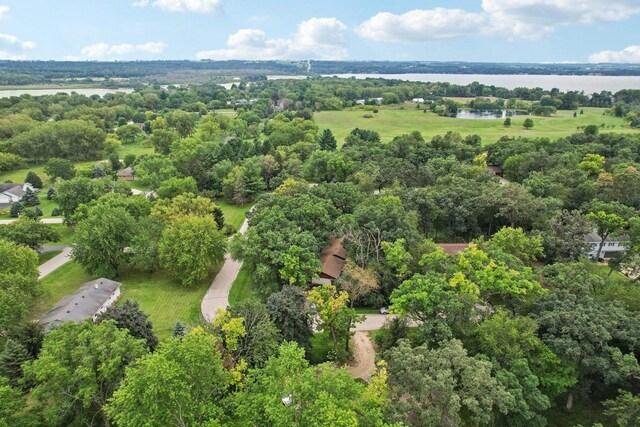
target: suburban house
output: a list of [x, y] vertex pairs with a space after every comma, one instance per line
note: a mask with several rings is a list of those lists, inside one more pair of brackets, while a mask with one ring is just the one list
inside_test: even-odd
[[322, 268], [319, 278], [312, 279], [312, 285], [318, 285], [329, 284], [334, 280], [338, 279], [342, 273], [346, 262], [346, 249], [342, 246], [343, 238], [333, 238], [327, 246], [322, 251], [320, 257]]
[[28, 189], [34, 191], [33, 186], [29, 183], [0, 183], [0, 209], [5, 209], [9, 207], [16, 202], [20, 201]]
[[[614, 237], [609, 236], [605, 241], [600, 254], [600, 258], [607, 260], [609, 259], [617, 253], [626, 251], [627, 247], [623, 244], [628, 240], [628, 236], [625, 235]], [[587, 255], [590, 259], [596, 259], [598, 248], [601, 241], [601, 237], [597, 233], [593, 232], [585, 235], [585, 240], [589, 245]]]
[[413, 97], [412, 102], [420, 104], [425, 102], [424, 98], [414, 98]]
[[503, 175], [503, 171], [501, 167], [497, 166], [487, 166], [485, 170], [497, 176], [501, 176]]
[[450, 255], [454, 255], [468, 248], [470, 244], [466, 243], [439, 243], [435, 246], [442, 248], [444, 252]]
[[135, 180], [135, 176], [134, 176], [132, 167], [130, 166], [129, 166], [117, 172], [117, 177], [127, 181], [130, 181]]
[[49, 331], [63, 323], [71, 321], [78, 323], [90, 318], [95, 322], [98, 316], [102, 313], [118, 299], [120, 295], [120, 289], [121, 283], [104, 278], [100, 278], [83, 284], [74, 294], [66, 296], [38, 322], [44, 326], [45, 330]]

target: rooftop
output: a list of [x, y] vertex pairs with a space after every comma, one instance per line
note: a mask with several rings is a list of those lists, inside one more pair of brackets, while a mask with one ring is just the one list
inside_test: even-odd
[[343, 238], [338, 239], [332, 239], [330, 243], [322, 250], [320, 257], [322, 265], [322, 275], [326, 278], [337, 279], [341, 274], [345, 264], [346, 255], [346, 251], [342, 244]]
[[63, 323], [68, 321], [81, 322], [95, 315], [104, 304], [121, 285], [122, 283], [103, 278], [100, 278], [86, 283], [82, 286], [74, 293], [65, 297], [40, 320], [41, 324], [46, 325]]
[[441, 248], [442, 248], [444, 252], [450, 255], [453, 255], [468, 248], [470, 244], [466, 243], [439, 243], [435, 245]]

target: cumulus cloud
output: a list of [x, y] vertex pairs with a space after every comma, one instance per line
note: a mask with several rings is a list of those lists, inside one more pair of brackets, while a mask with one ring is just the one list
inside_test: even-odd
[[20, 54], [15, 54], [10, 52], [4, 51], [0, 51], [0, 60], [27, 60], [26, 55]]
[[130, 44], [128, 43], [113, 45], [106, 43], [98, 43], [87, 46], [81, 50], [81, 54], [92, 59], [100, 59], [104, 58], [124, 56], [138, 53], [149, 54], [160, 54], [165, 50], [166, 44], [162, 42], [148, 42], [143, 44]]
[[227, 42], [227, 49], [221, 49], [197, 52], [196, 58], [200, 59], [224, 60], [229, 59], [252, 59], [261, 60], [284, 59], [343, 59], [348, 55], [345, 46], [344, 35], [347, 29], [346, 25], [335, 18], [312, 18], [299, 23], [297, 32], [286, 38], [269, 38], [264, 31], [256, 29], [242, 29], [229, 36]]
[[534, 39], [540, 38], [552, 32], [559, 26], [623, 20], [634, 14], [640, 14], [640, 2], [636, 0], [582, 0], [577, 2], [573, 0], [482, 0], [481, 11], [473, 12], [459, 9], [439, 8], [409, 11], [403, 14], [395, 14], [387, 12], [379, 13], [364, 22], [356, 28], [356, 32], [362, 37], [378, 41], [411, 42], [446, 39], [469, 35], [499, 34], [517, 38]]
[[396, 42], [409, 41], [423, 41], [453, 38], [464, 35], [477, 34], [482, 31], [487, 19], [484, 15], [465, 11], [460, 9], [435, 8], [431, 10], [413, 10], [400, 15], [384, 12], [377, 14], [356, 28], [356, 33], [363, 37], [378, 41], [392, 41]]
[[206, 13], [211, 13], [217, 10], [220, 5], [220, 0], [138, 0], [133, 3], [133, 6], [142, 7], [152, 6], [168, 12], [183, 12]]
[[21, 49], [28, 50], [34, 49], [36, 46], [35, 42], [22, 40], [14, 35], [0, 33], [0, 43]]
[[8, 5], [0, 4], [0, 19], [3, 19], [8, 17], [8, 13], [10, 9], [10, 8]]
[[620, 51], [616, 51], [606, 50], [595, 53], [589, 56], [589, 62], [596, 63], [640, 63], [640, 45], [631, 45]]

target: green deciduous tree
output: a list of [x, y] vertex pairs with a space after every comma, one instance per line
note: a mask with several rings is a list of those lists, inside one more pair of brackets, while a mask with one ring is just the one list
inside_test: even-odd
[[217, 228], [215, 220], [211, 217], [204, 217], [188, 216], [183, 218], [178, 222], [168, 225], [163, 232], [159, 245], [159, 254], [161, 266], [166, 269], [185, 286], [194, 286], [202, 281], [207, 275], [210, 269], [217, 263], [222, 262], [226, 249], [226, 238]]
[[617, 427], [632, 427], [640, 425], [640, 396], [630, 393], [626, 391], [620, 390], [620, 395], [616, 398], [604, 402], [606, 409], [605, 414], [615, 417]]
[[47, 163], [44, 168], [44, 172], [48, 175], [51, 180], [54, 181], [58, 178], [62, 179], [67, 180], [74, 178], [76, 173], [75, 167], [73, 165], [70, 161], [66, 159], [56, 158], [51, 158]]
[[0, 427], [12, 427], [20, 425], [22, 421], [19, 415], [22, 409], [26, 406], [26, 402], [23, 398], [19, 390], [11, 387], [8, 380], [0, 375]]
[[167, 198], [171, 199], [181, 194], [189, 193], [194, 194], [197, 192], [197, 184], [194, 178], [190, 177], [182, 178], [172, 177], [165, 181], [160, 185], [156, 191], [159, 198]]
[[226, 396], [233, 381], [231, 373], [224, 368], [222, 358], [215, 338], [201, 330], [196, 330], [180, 338], [174, 338], [164, 342], [156, 352], [139, 359], [135, 365], [127, 368], [126, 377], [106, 408], [106, 412], [112, 421], [123, 427], [146, 425], [175, 425], [179, 426], [202, 425], [219, 426], [223, 415], [223, 400]]
[[4, 336], [9, 331], [18, 326], [22, 320], [26, 318], [30, 309], [36, 298], [42, 292], [38, 279], [38, 258], [36, 252], [26, 247], [0, 239], [0, 336]]
[[366, 386], [351, 377], [346, 370], [329, 364], [310, 366], [304, 357], [304, 350], [293, 343], [286, 343], [281, 345], [278, 356], [271, 358], [263, 369], [251, 371], [243, 389], [233, 397], [234, 410], [242, 425], [306, 426], [385, 426], [383, 413], [389, 402], [386, 370], [382, 368]]
[[542, 257], [543, 251], [542, 239], [538, 236], [527, 236], [521, 228], [514, 228], [506, 227], [501, 229], [491, 237], [487, 244], [488, 250], [498, 250], [516, 257], [526, 264], [530, 264]]
[[0, 239], [8, 240], [35, 250], [39, 249], [45, 242], [54, 242], [59, 240], [60, 236], [56, 229], [51, 225], [42, 223], [38, 220], [29, 218], [25, 216], [21, 216], [15, 221], [10, 224], [4, 225], [0, 225]]
[[247, 363], [249, 367], [262, 366], [269, 358], [277, 353], [278, 346], [282, 340], [281, 334], [270, 317], [269, 313], [263, 304], [253, 299], [249, 299], [233, 305], [229, 310], [229, 314], [234, 318], [242, 318], [245, 334], [239, 337], [236, 350], [234, 352], [237, 359], [242, 359]]
[[305, 293], [299, 286], [284, 286], [281, 291], [271, 294], [267, 300], [266, 308], [271, 318], [281, 333], [284, 340], [295, 342], [307, 352], [310, 350], [310, 339], [313, 333], [311, 318], [306, 304]]
[[133, 216], [122, 207], [95, 207], [90, 210], [87, 218], [81, 221], [76, 228], [76, 238], [73, 246], [72, 257], [90, 273], [104, 277], [113, 278], [117, 276], [119, 269], [125, 266], [129, 257], [125, 248], [129, 247], [136, 232], [136, 222]]
[[97, 324], [86, 322], [75, 324], [70, 322], [62, 325], [51, 332], [46, 337], [39, 357], [34, 361], [24, 365], [25, 376], [36, 385], [32, 390], [32, 396], [40, 406], [48, 425], [82, 423], [93, 425], [100, 419], [108, 426], [108, 421], [103, 408], [123, 380], [125, 367], [146, 353], [144, 341], [135, 339], [125, 330], [117, 329], [115, 322], [104, 322]]
[[596, 227], [597, 233], [601, 240], [596, 251], [596, 260], [600, 259], [600, 255], [605, 242], [610, 235], [614, 235], [623, 229], [627, 224], [626, 220], [614, 213], [608, 213], [602, 210], [593, 212], [589, 212], [587, 216], [593, 223]]
[[459, 340], [444, 341], [438, 349], [431, 349], [426, 346], [411, 348], [406, 340], [401, 340], [398, 346], [385, 352], [385, 359], [388, 363], [389, 377], [392, 393], [391, 415], [393, 420], [417, 426], [443, 426], [462, 425], [463, 415], [467, 421], [480, 425], [487, 424], [491, 421], [494, 408], [505, 413], [507, 412], [510, 395], [503, 385], [492, 376], [490, 363], [469, 356]]

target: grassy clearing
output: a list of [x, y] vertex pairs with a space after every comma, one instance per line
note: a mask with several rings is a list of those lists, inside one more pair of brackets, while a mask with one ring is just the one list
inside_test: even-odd
[[62, 251], [50, 251], [38, 254], [39, 260], [39, 265], [41, 265], [56, 256], [60, 254]]
[[57, 230], [60, 235], [60, 239], [55, 242], [50, 242], [47, 244], [54, 245], [69, 245], [74, 242], [74, 238], [75, 228], [73, 227], [69, 227], [64, 224], [51, 224], [52, 227]]
[[244, 221], [246, 212], [248, 212], [252, 206], [251, 204], [241, 205], [237, 205], [231, 204], [223, 200], [215, 201], [224, 213], [225, 223], [233, 225], [236, 230], [239, 229]]
[[252, 280], [247, 267], [243, 265], [239, 272], [238, 276], [234, 282], [230, 291], [229, 296], [229, 304], [233, 305], [237, 303], [251, 298], [256, 296], [256, 292], [253, 286]]
[[311, 351], [309, 355], [309, 359], [311, 363], [315, 364], [322, 363], [327, 361], [327, 357], [332, 348], [332, 342], [328, 332], [323, 332], [314, 334], [311, 339]]
[[[481, 135], [484, 144], [493, 142], [504, 136], [520, 136], [558, 138], [577, 132], [577, 127], [595, 124], [615, 127], [601, 130], [605, 132], [640, 132], [630, 128], [622, 118], [603, 116], [604, 108], [584, 108], [584, 114], [573, 117], [573, 111], [559, 111], [551, 117], [520, 116], [512, 117], [512, 127], [503, 127], [503, 119], [491, 120], [482, 120], [460, 119], [442, 117], [430, 112], [425, 113], [408, 104], [403, 110], [398, 107], [379, 107], [379, 113], [375, 114], [359, 109], [354, 109], [339, 111], [324, 111], [315, 113], [314, 118], [320, 129], [330, 128], [341, 145], [351, 129], [356, 127], [370, 129], [379, 132], [384, 142], [389, 142], [393, 137], [417, 130], [426, 138], [444, 134], [449, 131], [459, 132], [463, 136], [474, 134]], [[535, 126], [528, 131], [522, 127], [523, 122], [526, 117], [532, 117]], [[372, 114], [374, 118], [364, 118], [364, 114]]]
[[[183, 287], [167, 273], [162, 271], [151, 273], [126, 273], [115, 280], [122, 282], [120, 303], [128, 299], [138, 301], [142, 310], [147, 313], [154, 326], [154, 331], [160, 339], [168, 338], [171, 334], [177, 320], [187, 324], [197, 324], [200, 320], [200, 303], [218, 269], [217, 268], [199, 285], [192, 288]], [[34, 320], [41, 317], [65, 296], [74, 292], [84, 283], [97, 278], [85, 272], [81, 266], [75, 262], [71, 261], [48, 275], [42, 282], [45, 293], [41, 301], [32, 312]]]
[[218, 270], [217, 267], [202, 283], [197, 286], [190, 288], [182, 286], [167, 273], [160, 271], [152, 273], [128, 273], [117, 279], [122, 282], [122, 293], [121, 302], [128, 299], [138, 301], [142, 310], [148, 314], [150, 319], [153, 323], [155, 333], [161, 340], [170, 337], [177, 320], [187, 324], [196, 324], [201, 320], [200, 303]]
[[154, 154], [154, 147], [146, 141], [142, 142], [143, 143], [125, 144], [121, 145], [118, 151], [118, 154], [121, 159], [125, 157], [125, 156], [129, 154], [133, 154], [138, 157], [144, 154]]

